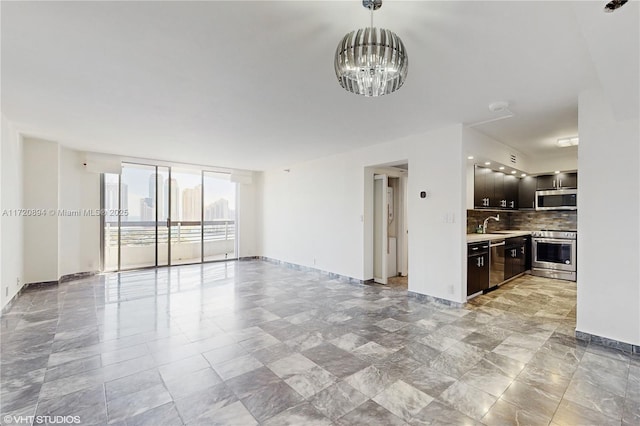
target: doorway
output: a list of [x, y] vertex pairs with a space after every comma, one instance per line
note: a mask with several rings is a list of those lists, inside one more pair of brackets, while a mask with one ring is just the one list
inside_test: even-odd
[[407, 196], [408, 164], [402, 164], [395, 166], [380, 166], [372, 168], [372, 194], [368, 202], [372, 211], [370, 232], [373, 280], [377, 283], [404, 290], [408, 290], [408, 245]]
[[236, 184], [231, 182], [229, 174], [191, 168], [129, 163], [123, 163], [121, 174], [103, 174], [102, 207], [105, 213], [102, 217], [102, 271], [117, 271], [150, 267], [190, 264], [212, 261], [233, 259], [237, 258], [236, 219]]

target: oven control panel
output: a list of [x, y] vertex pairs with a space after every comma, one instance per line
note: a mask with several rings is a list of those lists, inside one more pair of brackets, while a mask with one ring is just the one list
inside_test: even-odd
[[564, 239], [573, 240], [577, 240], [577, 233], [574, 231], [548, 231], [544, 230], [542, 231], [536, 231], [532, 232], [532, 236], [536, 238]]

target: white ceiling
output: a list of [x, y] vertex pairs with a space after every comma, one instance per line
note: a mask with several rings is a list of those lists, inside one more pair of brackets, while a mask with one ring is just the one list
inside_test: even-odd
[[[368, 25], [369, 16], [358, 0], [344, 2], [305, 2], [2, 2], [2, 112], [29, 134], [54, 140], [79, 149], [164, 160], [263, 170], [387, 141], [455, 123], [473, 123], [496, 117], [486, 106], [493, 101], [507, 100], [515, 117], [475, 127], [480, 131], [531, 156], [552, 156], [556, 138], [577, 135], [577, 96], [581, 90], [602, 83], [618, 111], [637, 113], [638, 41], [638, 4], [634, 0], [612, 15], [601, 12], [604, 2], [438, 1], [407, 2], [387, 0], [374, 17], [376, 26], [388, 27], [402, 38], [409, 53], [409, 77], [399, 92], [379, 98], [364, 98], [346, 92], [338, 85], [333, 68], [333, 54], [344, 33]], [[625, 69], [622, 81], [617, 77], [621, 66]]]

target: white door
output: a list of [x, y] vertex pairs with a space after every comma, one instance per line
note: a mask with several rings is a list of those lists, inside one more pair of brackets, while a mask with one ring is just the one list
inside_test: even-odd
[[383, 284], [387, 284], [388, 252], [388, 201], [387, 197], [388, 175], [380, 175], [376, 174], [374, 177], [374, 281]]

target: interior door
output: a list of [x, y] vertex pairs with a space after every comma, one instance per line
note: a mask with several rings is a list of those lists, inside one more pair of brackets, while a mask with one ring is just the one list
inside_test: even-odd
[[383, 174], [381, 175], [376, 174], [374, 177], [374, 281], [383, 284], [387, 284], [388, 272], [388, 209], [388, 198], [387, 194], [388, 180], [388, 176]]

